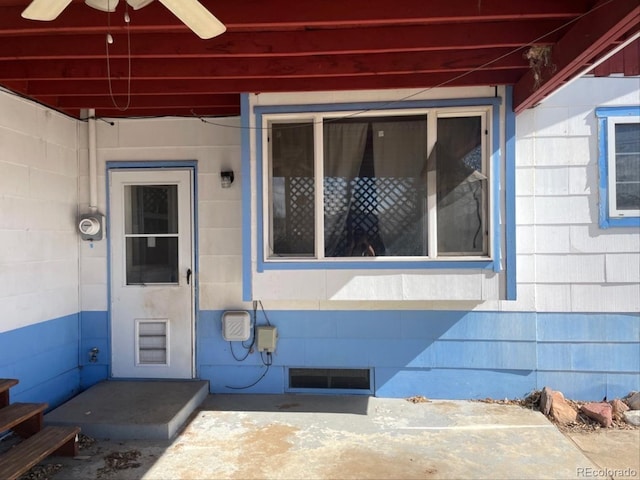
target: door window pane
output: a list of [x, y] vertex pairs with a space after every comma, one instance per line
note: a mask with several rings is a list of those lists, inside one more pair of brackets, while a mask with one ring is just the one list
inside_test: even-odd
[[436, 164], [437, 206], [437, 221], [438, 255], [456, 255], [487, 254], [486, 235], [487, 193], [487, 179], [483, 164], [481, 133], [481, 118], [477, 116], [469, 117], [439, 118], [437, 124]]
[[178, 185], [126, 185], [125, 190], [125, 226], [126, 248], [126, 277], [128, 285], [150, 284], [157, 283], [178, 283]]
[[178, 214], [177, 185], [127, 185], [125, 189], [125, 234], [169, 234], [178, 232]]
[[161, 283], [178, 283], [178, 237], [165, 237], [143, 236], [126, 238], [126, 257], [127, 261], [126, 272], [127, 284], [132, 285]]

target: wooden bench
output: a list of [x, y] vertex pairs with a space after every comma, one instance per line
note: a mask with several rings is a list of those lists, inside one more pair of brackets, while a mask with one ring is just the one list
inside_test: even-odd
[[0, 378], [0, 408], [4, 407], [10, 404], [10, 400], [9, 389], [15, 385], [19, 383], [17, 379], [4, 379]]
[[43, 426], [43, 412], [47, 407], [47, 403], [14, 403], [0, 409], [0, 433], [10, 429], [19, 435], [24, 438], [31, 436], [41, 430]]
[[56, 426], [48, 426], [17, 445], [0, 456], [0, 479], [7, 480], [14, 480], [50, 455], [76, 456], [78, 448], [77, 436], [80, 431], [80, 427]]

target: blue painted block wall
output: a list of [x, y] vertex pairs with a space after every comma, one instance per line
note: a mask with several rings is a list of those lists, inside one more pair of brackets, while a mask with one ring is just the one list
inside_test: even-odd
[[[49, 404], [49, 410], [56, 407], [92, 385], [108, 378], [110, 358], [108, 319], [107, 312], [81, 312], [6, 332], [0, 333], [0, 378], [16, 378], [20, 382], [10, 390], [11, 402], [45, 402]], [[96, 346], [100, 351], [97, 362], [90, 362], [89, 350]]]
[[[95, 384], [108, 378], [110, 371], [110, 363], [111, 357], [108, 312], [104, 311], [84, 311], [80, 313], [80, 341], [79, 354], [80, 376], [80, 389], [84, 390]], [[98, 353], [95, 361], [91, 361], [90, 350], [97, 347]]]
[[[278, 328], [279, 342], [268, 373], [258, 353], [251, 354], [242, 362], [235, 361], [230, 348], [238, 358], [246, 353], [237, 341], [232, 344], [221, 339], [221, 311], [200, 311], [197, 327], [197, 373], [200, 378], [210, 380], [211, 393], [282, 393], [288, 391], [288, 369], [294, 367], [371, 369], [373, 378], [372, 393], [379, 396], [400, 397], [415, 395], [453, 399], [521, 397], [533, 390], [548, 386], [561, 391], [570, 398], [588, 400], [620, 397], [632, 390], [640, 390], [640, 314], [553, 314], [445, 311], [268, 311], [269, 321]], [[18, 378], [21, 383], [12, 389], [12, 401], [45, 401], [53, 408], [90, 386], [109, 377], [110, 360], [108, 312], [81, 312], [0, 334], [0, 377]], [[98, 360], [92, 363], [88, 352], [94, 347], [99, 348]], [[266, 324], [262, 312], [258, 312], [258, 324]], [[245, 388], [264, 375], [263, 379], [249, 388]]]
[[80, 372], [78, 366], [79, 314], [73, 314], [10, 331], [0, 334], [0, 378], [15, 378], [19, 380], [19, 384], [13, 387], [10, 392], [12, 402], [47, 402], [50, 408], [54, 408], [77, 394], [80, 387]]
[[626, 395], [631, 390], [640, 391], [640, 316], [636, 314], [592, 314], [588, 315], [572, 314], [539, 314], [538, 319], [538, 385], [564, 385], [564, 394], [576, 399], [599, 400], [606, 396], [610, 399]]
[[[475, 398], [519, 398], [546, 385], [562, 391], [570, 398], [589, 400], [621, 396], [640, 388], [640, 316], [619, 314], [548, 314], [500, 312], [429, 311], [267, 311], [271, 324], [278, 326], [279, 340], [272, 367], [256, 385], [250, 386], [266, 372], [259, 353], [250, 354], [243, 362], [234, 360], [232, 353], [241, 358], [246, 352], [238, 342], [225, 342], [221, 335], [221, 311], [202, 311], [199, 316], [197, 344], [197, 365], [199, 377], [210, 381], [212, 393], [282, 393], [288, 390], [288, 367], [322, 368], [370, 368], [373, 375], [373, 394], [386, 397], [425, 396], [432, 398], [466, 399]], [[258, 325], [266, 323], [262, 312], [257, 312]]]

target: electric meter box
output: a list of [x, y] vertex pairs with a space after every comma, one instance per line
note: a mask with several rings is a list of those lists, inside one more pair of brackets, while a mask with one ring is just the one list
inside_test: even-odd
[[103, 232], [104, 218], [102, 214], [96, 213], [92, 214], [84, 214], [79, 216], [77, 227], [79, 233], [82, 240], [93, 241], [98, 241], [103, 239]]
[[249, 312], [243, 311], [225, 311], [222, 316], [222, 335], [225, 341], [244, 341], [249, 340], [251, 325]]

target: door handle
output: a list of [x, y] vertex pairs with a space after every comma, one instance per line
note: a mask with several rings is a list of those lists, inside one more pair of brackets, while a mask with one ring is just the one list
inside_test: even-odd
[[190, 283], [191, 276], [192, 274], [192, 270], [189, 268], [187, 271], [186, 277], [188, 286]]

